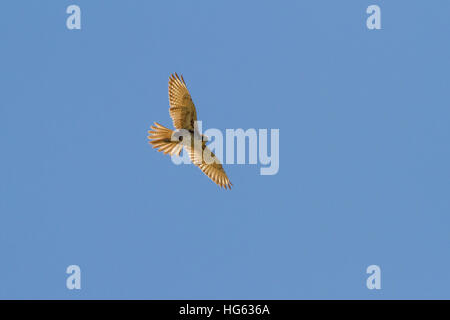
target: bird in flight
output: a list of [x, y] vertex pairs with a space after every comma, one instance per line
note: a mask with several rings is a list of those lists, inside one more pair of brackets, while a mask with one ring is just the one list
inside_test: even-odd
[[206, 145], [207, 137], [199, 133], [196, 122], [197, 118], [196, 109], [182, 75], [179, 77], [176, 73], [169, 76], [168, 92], [169, 90], [169, 112], [176, 130], [171, 130], [156, 122], [154, 124], [148, 132], [149, 143], [155, 148], [165, 154], [175, 155], [180, 155], [183, 148], [188, 154], [193, 164], [197, 166], [214, 182], [221, 187], [227, 188], [231, 188], [232, 184], [228, 178], [218, 158], [210, 150]]

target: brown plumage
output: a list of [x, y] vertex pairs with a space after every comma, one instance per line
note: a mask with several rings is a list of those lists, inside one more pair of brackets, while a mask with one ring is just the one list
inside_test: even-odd
[[155, 122], [149, 131], [149, 141], [152, 146], [165, 154], [175, 155], [180, 155], [183, 148], [188, 153], [193, 164], [197, 166], [214, 182], [218, 185], [225, 188], [231, 188], [232, 184], [228, 178], [219, 160], [210, 150], [206, 145], [206, 141], [202, 139], [203, 135], [198, 134], [198, 129], [196, 125], [197, 117], [195, 106], [182, 76], [180, 78], [175, 72], [169, 79], [169, 102], [170, 106], [169, 111], [173, 124], [176, 129], [183, 129], [188, 131], [191, 137], [190, 141], [181, 141], [174, 136], [175, 131], [169, 129]]
[[197, 116], [195, 107], [184, 80], [182, 76], [180, 78], [175, 72], [175, 76], [173, 73], [169, 79], [169, 102], [170, 106], [169, 111], [171, 117], [173, 121], [173, 124], [176, 129], [185, 129], [190, 131], [194, 131], [194, 124], [197, 120]]

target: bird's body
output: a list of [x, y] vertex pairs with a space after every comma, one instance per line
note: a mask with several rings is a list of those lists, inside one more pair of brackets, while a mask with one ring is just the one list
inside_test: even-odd
[[182, 75], [180, 79], [176, 73], [169, 78], [169, 112], [176, 130], [171, 130], [155, 122], [149, 133], [150, 144], [165, 154], [176, 155], [180, 155], [183, 148], [188, 153], [193, 164], [197, 166], [214, 182], [222, 187], [231, 188], [231, 184], [219, 160], [209, 149], [206, 145], [207, 139], [204, 135], [200, 134], [196, 123], [197, 119], [197, 115], [195, 107]]

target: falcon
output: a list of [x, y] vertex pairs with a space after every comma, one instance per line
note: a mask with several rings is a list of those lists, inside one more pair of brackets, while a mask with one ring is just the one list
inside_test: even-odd
[[[169, 113], [176, 131], [169, 129], [156, 122], [154, 124], [148, 132], [149, 143], [159, 151], [165, 154], [176, 155], [180, 155], [183, 149], [188, 153], [192, 163], [198, 167], [216, 184], [226, 189], [231, 188], [232, 184], [228, 178], [219, 160], [206, 145], [207, 137], [199, 133], [198, 128], [196, 123], [197, 119], [196, 109], [182, 75], [179, 76], [175, 73], [170, 76], [168, 85], [169, 97]], [[186, 133], [189, 139], [185, 139]]]

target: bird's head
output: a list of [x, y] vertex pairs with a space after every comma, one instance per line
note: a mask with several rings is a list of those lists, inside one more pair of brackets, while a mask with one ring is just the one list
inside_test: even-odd
[[180, 142], [188, 140], [187, 138], [190, 138], [190, 132], [184, 129], [178, 129], [174, 131], [173, 132], [171, 137], [171, 141], [178, 141]]

